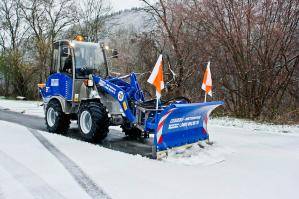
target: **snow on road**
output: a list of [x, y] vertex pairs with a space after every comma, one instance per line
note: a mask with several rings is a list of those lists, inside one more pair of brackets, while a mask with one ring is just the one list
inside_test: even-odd
[[[292, 126], [257, 124], [253, 122], [229, 118], [215, 118], [210, 121], [209, 130], [211, 139], [215, 144], [211, 146], [207, 145], [204, 149], [197, 146], [179, 153], [171, 152], [167, 158], [160, 161], [148, 159], [137, 155], [130, 155], [59, 135], [42, 132], [38, 132], [79, 168], [83, 171], [85, 175], [111, 198], [202, 198], [206, 199], [221, 198], [235, 199], [256, 198], [266, 199], [296, 198], [299, 175], [299, 126]], [[90, 196], [66, 166], [44, 146], [34, 136], [27, 128], [14, 124], [0, 121], [0, 198], [90, 198]], [[9, 102], [0, 100], [0, 107], [5, 107], [15, 111], [21, 111], [20, 107], [26, 108], [24, 113], [38, 115], [36, 110], [40, 110], [42, 115], [42, 108], [31, 109], [36, 102], [19, 102], [13, 101]]]
[[[251, 129], [210, 125], [210, 132], [215, 144], [204, 149], [195, 147], [181, 154], [171, 154], [169, 158], [162, 161], [152, 160], [115, 151], [66, 137], [45, 132], [39, 132], [45, 138], [86, 173], [97, 186], [102, 188], [111, 198], [155, 198], [230, 198], [296, 198], [299, 175], [298, 167], [299, 163], [299, 132], [295, 126], [292, 133], [281, 133], [255, 132]], [[15, 124], [0, 121], [0, 191], [2, 198], [91, 198], [56, 157], [50, 153], [26, 128]]]
[[4, 198], [76, 198], [88, 198], [88, 196], [73, 179], [72, 177], [64, 168], [32, 134], [24, 127], [11, 123], [0, 121], [0, 185], [2, 192]]

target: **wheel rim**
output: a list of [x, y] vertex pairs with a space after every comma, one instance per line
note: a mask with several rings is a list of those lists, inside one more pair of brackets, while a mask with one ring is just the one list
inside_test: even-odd
[[51, 127], [55, 125], [56, 119], [56, 114], [57, 114], [53, 108], [51, 107], [50, 107], [47, 112], [47, 121], [49, 126]]
[[90, 132], [92, 125], [92, 120], [91, 115], [88, 111], [84, 111], [81, 113], [80, 120], [80, 125], [81, 129], [84, 134], [88, 134]]

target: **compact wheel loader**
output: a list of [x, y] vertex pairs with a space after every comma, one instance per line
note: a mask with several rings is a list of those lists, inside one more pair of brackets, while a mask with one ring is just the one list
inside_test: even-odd
[[[207, 119], [212, 110], [224, 103], [221, 101], [215, 101], [203, 103], [191, 103], [184, 98], [180, 98], [169, 101], [161, 101], [157, 110], [156, 105], [156, 99], [146, 100], [139, 84], [135, 73], [119, 77], [111, 76], [109, 73], [107, 61], [107, 51], [102, 44], [82, 41], [82, 39], [76, 39], [74, 40], [62, 40], [54, 43], [53, 56], [53, 63], [51, 67], [51, 73], [45, 83], [39, 84], [39, 90], [44, 102], [45, 118], [48, 131], [62, 134], [67, 132], [70, 126], [70, 120], [77, 120], [81, 136], [86, 140], [92, 142], [96, 142], [105, 139], [109, 131], [109, 126], [121, 126], [127, 136], [136, 137], [153, 135], [153, 147], [154, 157], [158, 158], [167, 154], [167, 150], [178, 147], [189, 146], [200, 141], [204, 141], [209, 139], [207, 128]], [[112, 51], [112, 57], [117, 57], [117, 50]]]

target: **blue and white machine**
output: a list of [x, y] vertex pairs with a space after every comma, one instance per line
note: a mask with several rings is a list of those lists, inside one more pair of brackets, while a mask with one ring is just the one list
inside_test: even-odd
[[[50, 132], [61, 133], [66, 133], [70, 125], [70, 120], [78, 120], [78, 124], [81, 136], [86, 140], [92, 142], [99, 141], [105, 138], [109, 130], [109, 126], [116, 125], [120, 125], [127, 136], [136, 137], [148, 137], [153, 134], [153, 143], [154, 155], [158, 158], [167, 153], [167, 149], [186, 146], [202, 141], [208, 140], [207, 123], [208, 117], [212, 110], [224, 103], [220, 101], [216, 101], [203, 103], [191, 103], [185, 98], [179, 98], [161, 102], [158, 111], [155, 107], [156, 99], [148, 100], [145, 99], [144, 94], [139, 85], [135, 73], [120, 77], [116, 77], [110, 76], [107, 64], [106, 50], [99, 43], [83, 42], [80, 37], [75, 40], [64, 40], [54, 43], [53, 56], [53, 64], [51, 67], [51, 74], [48, 78], [45, 84], [39, 84], [39, 89], [44, 102], [45, 117], [47, 128]], [[112, 57], [117, 57], [117, 50], [112, 51]]]

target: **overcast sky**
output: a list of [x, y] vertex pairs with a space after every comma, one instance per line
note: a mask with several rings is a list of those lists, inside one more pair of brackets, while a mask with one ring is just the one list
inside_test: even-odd
[[142, 2], [139, 0], [110, 0], [111, 4], [111, 7], [112, 5], [114, 11], [117, 11], [125, 9], [129, 9], [133, 7], [138, 7], [142, 5]]

